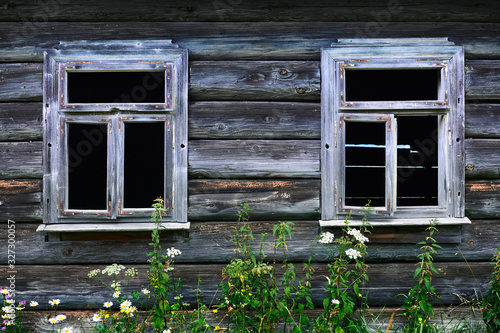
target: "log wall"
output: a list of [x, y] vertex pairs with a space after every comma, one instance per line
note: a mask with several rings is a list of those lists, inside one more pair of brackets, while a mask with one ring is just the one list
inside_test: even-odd
[[[327, 47], [337, 38], [374, 37], [446, 37], [466, 49], [466, 214], [474, 223], [460, 227], [443, 227], [438, 236], [443, 249], [436, 258], [441, 274], [435, 282], [443, 305], [461, 302], [455, 293], [470, 299], [487, 290], [491, 266], [488, 262], [497, 246], [500, 213], [500, 5], [487, 1], [462, 2], [448, 1], [430, 4], [393, 0], [378, 6], [369, 1], [350, 4], [338, 1], [315, 6], [287, 5], [281, 1], [253, 1], [251, 6], [240, 1], [192, 2], [188, 5], [180, 1], [162, 1], [149, 6], [125, 0], [118, 7], [111, 1], [93, 1], [86, 5], [60, 0], [52, 0], [45, 3], [7, 3], [0, 12], [0, 207], [1, 277], [7, 276], [7, 219], [16, 221], [16, 288], [20, 297], [45, 303], [50, 298], [61, 298], [63, 309], [99, 308], [107, 294], [97, 282], [86, 277], [89, 270], [116, 262], [145, 271], [148, 234], [65, 234], [60, 242], [48, 242], [43, 234], [34, 232], [41, 222], [42, 172], [42, 51], [58, 46], [59, 40], [168, 39], [189, 50], [189, 216], [192, 226], [188, 233], [165, 234], [164, 242], [183, 251], [178, 260], [179, 272], [185, 280], [187, 300], [191, 300], [200, 274], [205, 301], [211, 300], [221, 279], [221, 269], [234, 255], [231, 237], [239, 204], [246, 198], [252, 208], [251, 217], [255, 233], [271, 233], [273, 224], [280, 220], [290, 220], [296, 223], [289, 259], [299, 265], [309, 257], [312, 243], [321, 231], [318, 224], [320, 195], [320, 47]], [[374, 306], [401, 304], [397, 296], [410, 288], [418, 247], [413, 245], [425, 237], [422, 227], [375, 228], [369, 244], [370, 266], [369, 301]], [[324, 271], [327, 257], [321, 249], [315, 248], [314, 262], [318, 272]], [[314, 300], [320, 305], [323, 281], [316, 281]], [[135, 285], [145, 285], [143, 272]]]

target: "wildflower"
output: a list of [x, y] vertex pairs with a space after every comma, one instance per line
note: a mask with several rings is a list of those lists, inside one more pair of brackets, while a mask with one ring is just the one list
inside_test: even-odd
[[102, 272], [102, 274], [106, 274], [110, 276], [113, 275], [118, 275], [121, 271], [122, 270], [126, 268], [122, 265], [114, 264], [111, 265], [106, 267]]
[[117, 292], [113, 293], [112, 297], [114, 298], [118, 298], [120, 295], [121, 294], [120, 291], [115, 291]]
[[354, 260], [361, 257], [361, 253], [360, 252], [356, 250], [351, 248], [351, 249], [346, 250], [345, 253], [350, 259]]
[[73, 329], [68, 327], [66, 327], [62, 329], [61, 332], [62, 333], [73, 333]]
[[48, 319], [49, 323], [52, 324], [57, 324], [59, 322], [57, 318], [56, 317], [52, 317]]
[[132, 304], [131, 301], [127, 300], [125, 301], [120, 304], [120, 308], [123, 309], [129, 308]]
[[61, 304], [60, 303], [60, 299], [54, 299], [50, 301], [49, 300], [49, 304], [52, 306]]
[[180, 250], [176, 249], [173, 247], [167, 249], [167, 253], [166, 256], [171, 258], [175, 258], [174, 257], [179, 255], [183, 253]]
[[130, 277], [138, 275], [138, 273], [136, 269], [135, 268], [131, 268], [125, 271], [125, 276], [130, 276]]
[[64, 320], [67, 318], [65, 315], [61, 314], [59, 315], [57, 315], [56, 318], [58, 321], [59, 322], [63, 321]]
[[87, 276], [91, 278], [97, 276], [98, 273], [100, 273], [100, 269], [96, 269], [89, 272], [91, 273], [87, 274], [89, 275]]
[[9, 295], [9, 291], [5, 289], [2, 289], [1, 292], [3, 295]]
[[215, 314], [218, 312], [217, 308], [216, 310], [215, 308], [212, 312]]
[[358, 242], [363, 243], [368, 242], [369, 240], [366, 236], [362, 235], [360, 230], [354, 229], [350, 229], [347, 233], [355, 238]]
[[166, 272], [173, 271], [174, 269], [174, 267], [170, 266], [167, 267], [163, 270]]
[[340, 304], [340, 301], [337, 299], [332, 299], [331, 302], [332, 304], [336, 305]]
[[9, 304], [11, 304], [15, 303], [15, 300], [6, 300], [5, 302]]
[[323, 244], [329, 244], [333, 243], [334, 238], [334, 234], [333, 234], [329, 232], [325, 232], [320, 235], [320, 239], [319, 242]]
[[162, 333], [171, 333], [171, 330], [170, 329], [166, 329], [165, 331], [164, 329]]
[[214, 329], [214, 331], [216, 331], [221, 330], [220, 326], [216, 326]]
[[95, 314], [94, 314], [92, 319], [94, 322], [101, 321], [102, 321], [102, 317], [97, 313]]
[[20, 311], [24, 309], [24, 307], [20, 304], [15, 308]]
[[26, 306], [26, 303], [28, 302], [24, 301], [20, 301], [19, 304], [21, 306]]
[[102, 305], [106, 308], [110, 308], [113, 304], [113, 302], [106, 302]]
[[112, 283], [110, 286], [116, 290], [117, 290], [117, 291], [121, 289], [120, 286], [120, 282], [114, 282], [116, 283]]
[[148, 289], [144, 288], [140, 291], [144, 294], [147, 295], [151, 294], [150, 293], [150, 291]]

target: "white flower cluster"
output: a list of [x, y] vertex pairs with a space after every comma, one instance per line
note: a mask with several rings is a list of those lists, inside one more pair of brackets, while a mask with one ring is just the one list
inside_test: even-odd
[[174, 257], [179, 255], [183, 253], [180, 250], [176, 249], [173, 247], [167, 249], [167, 253], [166, 256], [171, 258], [175, 258]]
[[120, 305], [120, 312], [122, 312], [128, 314], [132, 317], [134, 312], [137, 312], [137, 308], [134, 306], [132, 306], [132, 302], [128, 300], [124, 300]]
[[52, 324], [57, 324], [65, 320], [66, 318], [66, 316], [62, 314], [58, 315], [56, 317], [52, 317], [48, 319], [49, 323]]
[[325, 232], [320, 235], [320, 239], [319, 242], [323, 244], [329, 244], [333, 243], [334, 239], [334, 234], [333, 234], [329, 232]]
[[356, 229], [352, 229], [347, 232], [347, 233], [355, 238], [358, 242], [363, 243], [368, 242], [369, 240], [366, 236], [362, 235], [361, 231]]
[[102, 274], [106, 274], [110, 276], [114, 275], [118, 275], [121, 271], [122, 270], [126, 268], [122, 265], [114, 264], [111, 265], [106, 267], [102, 272]]
[[360, 252], [356, 250], [351, 248], [351, 249], [346, 250], [346, 254], [350, 259], [354, 260], [361, 257], [361, 253]]

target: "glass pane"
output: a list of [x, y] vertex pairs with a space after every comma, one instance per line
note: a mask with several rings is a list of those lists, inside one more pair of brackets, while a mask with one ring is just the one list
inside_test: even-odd
[[67, 147], [68, 157], [68, 209], [94, 210], [108, 210], [107, 195], [107, 125], [103, 124], [88, 124], [70, 123], [68, 127]]
[[125, 137], [124, 142], [124, 208], [151, 208], [154, 200], [159, 197], [164, 197], [165, 165], [164, 167], [165, 145], [165, 122], [146, 123], [128, 122], [124, 124]]
[[385, 201], [386, 143], [386, 126], [384, 122], [365, 122], [345, 121], [345, 133], [346, 137], [345, 148], [345, 205], [352, 206], [364, 206], [370, 201], [370, 206], [385, 206], [386, 200]]
[[437, 129], [438, 121], [437, 116], [423, 116], [419, 117], [403, 116], [398, 116], [397, 120], [398, 124], [398, 137], [397, 162], [398, 166], [397, 177], [397, 206], [411, 206], [438, 205], [438, 136]]
[[354, 70], [345, 69], [345, 94], [346, 101], [405, 101], [434, 100], [438, 100], [438, 93], [440, 77], [440, 69], [382, 69]]
[[97, 71], [93, 72], [75, 71], [71, 71], [67, 72], [67, 89], [68, 103], [165, 103], [165, 70], [161, 71]]

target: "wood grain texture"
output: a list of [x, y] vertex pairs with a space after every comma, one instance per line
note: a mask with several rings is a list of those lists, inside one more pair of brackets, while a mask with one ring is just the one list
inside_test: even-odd
[[[218, 102], [202, 101], [189, 103], [189, 139], [247, 139], [251, 138], [266, 139], [320, 139], [321, 110], [319, 103], [288, 102], [216, 101]], [[37, 141], [42, 140], [42, 104], [38, 102], [32, 103], [15, 102], [11, 103], [0, 103], [0, 141]], [[465, 131], [466, 137], [473, 138], [500, 138], [500, 131], [496, 130], [500, 122], [500, 104], [466, 104]]]
[[[320, 102], [320, 75], [319, 62], [313, 61], [302, 62], [280, 61], [261, 61], [257, 62], [249, 61], [190, 61], [189, 101], [227, 100], [252, 101], [287, 101]], [[19, 101], [42, 101], [42, 63], [14, 63], [12, 64], [0, 64], [0, 101], [6, 102]], [[500, 100], [500, 85], [496, 84], [500, 79], [500, 60], [479, 60], [466, 62], [467, 72], [466, 97], [468, 101], [489, 100]]]
[[500, 23], [426, 22], [376, 22], [372, 20], [365, 22], [240, 22], [137, 22], [110, 22], [104, 23], [82, 22], [39, 22], [32, 24], [26, 21], [14, 24], [7, 22], [0, 23], [0, 62], [40, 62], [43, 58], [43, 51], [58, 45], [59, 41], [86, 40], [139, 39], [171, 39], [181, 47], [189, 49], [190, 60], [221, 60], [240, 59], [262, 60], [264, 54], [266, 60], [320, 60], [320, 47], [327, 47], [338, 38], [367, 38], [422, 37], [448, 37], [458, 45], [464, 45], [467, 59], [497, 59], [500, 52]]
[[278, 0], [257, 0], [250, 2], [238, 0], [225, 0], [210, 2], [196, 0], [188, 2], [179, 0], [171, 1], [149, 1], [146, 5], [136, 6], [136, 2], [124, 0], [119, 7], [113, 1], [90, 1], [83, 3], [56, 0], [35, 3], [27, 1], [19, 1], [3, 4], [0, 21], [13, 22], [32, 22], [35, 27], [36, 23], [49, 21], [58, 22], [64, 21], [87, 22], [91, 21], [106, 22], [129, 21], [162, 22], [168, 21], [181, 22], [214, 21], [238, 21], [242, 22], [253, 21], [293, 21], [297, 22], [320, 21], [330, 22], [363, 21], [384, 24], [388, 22], [437, 22], [448, 21], [471, 22], [499, 22], [500, 10], [497, 2], [486, 0], [467, 2], [442, 1], [438, 3], [422, 1], [395, 1], [375, 3], [366, 0], [347, 3], [340, 1], [318, 1], [311, 3], [293, 2]]
[[[202, 178], [207, 179], [242, 179], [257, 178], [261, 179], [298, 178], [320, 179], [320, 140], [246, 140], [189, 140], [189, 157], [188, 174], [190, 179]], [[0, 153], [3, 157], [0, 161], [0, 179], [33, 178], [42, 178], [42, 141], [24, 142], [0, 142]], [[466, 161], [466, 178], [485, 179], [493, 179], [500, 178], [500, 170], [498, 164], [500, 148], [500, 139], [467, 139], [465, 143]], [[254, 132], [254, 136], [258, 136], [259, 132]]]
[[[150, 250], [150, 232], [95, 233], [69, 233], [62, 235], [62, 241], [47, 242], [44, 233], [35, 232], [39, 222], [28, 223], [16, 222], [16, 261], [18, 265], [89, 264], [108, 264], [112, 257], [114, 261], [128, 265], [145, 263], [147, 259], [146, 253]], [[176, 258], [177, 262], [186, 264], [205, 263], [225, 263], [235, 257], [232, 240], [236, 226], [236, 214], [232, 221], [192, 222], [189, 233], [169, 231], [162, 233], [162, 243], [180, 249], [184, 255]], [[439, 226], [434, 238], [443, 247], [436, 256], [437, 261], [463, 262], [465, 258], [469, 261], [489, 261], [498, 246], [496, 237], [499, 220], [473, 220], [470, 225], [458, 226]], [[378, 227], [375, 223], [368, 241], [369, 262], [386, 262], [397, 261], [414, 262], [420, 250], [416, 243], [423, 240], [428, 234], [424, 231], [425, 227]], [[313, 247], [320, 232], [329, 231], [338, 237], [342, 234], [339, 228], [320, 228], [317, 220], [294, 221], [292, 229], [293, 237], [287, 240], [289, 246], [288, 259], [295, 263], [306, 262], [313, 250], [315, 263], [328, 261], [328, 251], [317, 245]], [[257, 250], [260, 240], [259, 235], [267, 233], [267, 244], [273, 243], [272, 229], [279, 221], [252, 221], [250, 225], [256, 239], [251, 245]], [[7, 243], [8, 231], [4, 227], [0, 233], [0, 240]], [[7, 263], [7, 252], [0, 253], [0, 259]], [[264, 250], [271, 255], [273, 251], [268, 244]], [[282, 261], [283, 255], [278, 251], [277, 258]]]
[[[212, 179], [189, 180], [188, 190], [189, 194], [189, 208], [188, 213], [190, 221], [234, 220], [235, 213], [239, 204], [246, 198], [254, 210], [253, 215], [254, 220], [320, 220], [319, 209], [320, 179], [296, 179], [290, 180], [284, 179], [264, 180]], [[42, 217], [41, 204], [42, 179], [17, 179], [0, 181], [0, 220], [11, 219], [17, 221], [41, 221]], [[466, 216], [472, 219], [500, 219], [500, 179], [492, 180], [470, 180], [466, 182]]]
[[[32, 265], [28, 267], [17, 267], [16, 282], [16, 295], [18, 299], [36, 300], [41, 304], [47, 304], [48, 300], [58, 298], [61, 302], [57, 310], [74, 309], [99, 309], [105, 301], [111, 301], [110, 290], [101, 285], [100, 281], [95, 278], [89, 278], [88, 273], [94, 269], [103, 269], [105, 265]], [[442, 274], [434, 276], [432, 283], [440, 297], [439, 305], [459, 304], [460, 300], [455, 294], [471, 299], [476, 296], [475, 292], [481, 293], [487, 291], [492, 269], [492, 265], [488, 263], [458, 263], [441, 262], [435, 266]], [[368, 301], [371, 306], [400, 305], [405, 298], [400, 295], [406, 293], [415, 282], [412, 278], [415, 267], [414, 263], [372, 263], [368, 269], [369, 282], [360, 289], [364, 293], [368, 292]], [[181, 277], [183, 284], [182, 294], [184, 302], [191, 303], [196, 301], [196, 290], [198, 286], [198, 277], [201, 282], [199, 286], [201, 290], [200, 301], [211, 306], [220, 294], [217, 286], [222, 280], [222, 264], [199, 264], [195, 265], [177, 264], [173, 274], [173, 279]], [[321, 306], [325, 293], [325, 287], [327, 280], [321, 276], [328, 274], [326, 264], [313, 264], [316, 278], [311, 281], [311, 297], [316, 306]], [[140, 273], [136, 278], [132, 278], [129, 286], [130, 290], [138, 290], [148, 285], [146, 271], [150, 265], [132, 265]], [[277, 266], [276, 276], [279, 281], [282, 275], [281, 268]], [[302, 271], [297, 269], [297, 280], [304, 278]], [[110, 277], [104, 276], [104, 280], [108, 283], [113, 282]], [[0, 272], [6, 275], [6, 269], [1, 267]], [[126, 285], [124, 279], [121, 286]]]

